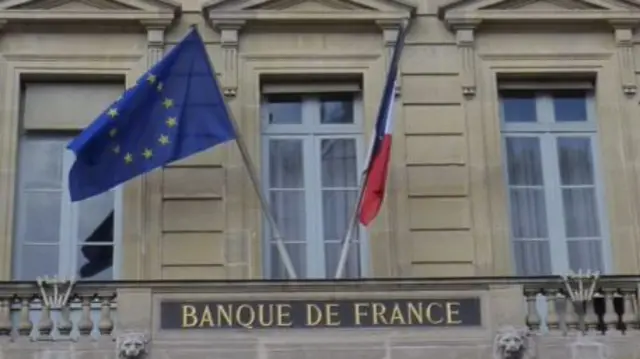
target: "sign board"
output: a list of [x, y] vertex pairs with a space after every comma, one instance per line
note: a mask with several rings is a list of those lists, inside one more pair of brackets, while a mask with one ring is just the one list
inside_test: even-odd
[[438, 299], [334, 300], [230, 301], [210, 301], [174, 300], [161, 302], [160, 313], [161, 329], [232, 329], [236, 328], [253, 329], [320, 328], [390, 327], [475, 326], [481, 325], [481, 307], [479, 298], [460, 298], [456, 299]]

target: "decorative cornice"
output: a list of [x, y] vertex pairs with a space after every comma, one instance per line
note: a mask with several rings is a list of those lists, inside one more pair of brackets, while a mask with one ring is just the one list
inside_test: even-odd
[[440, 16], [449, 28], [453, 29], [463, 26], [477, 26], [486, 23], [516, 22], [521, 23], [589, 23], [598, 22], [621, 23], [636, 23], [640, 22], [640, 12], [603, 10], [566, 10], [546, 11], [524, 10], [472, 10], [468, 11], [452, 10], [441, 12]]

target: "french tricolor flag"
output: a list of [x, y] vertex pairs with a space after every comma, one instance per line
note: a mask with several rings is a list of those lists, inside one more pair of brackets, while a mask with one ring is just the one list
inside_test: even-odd
[[399, 31], [392, 57], [376, 122], [375, 131], [364, 173], [365, 178], [364, 183], [364, 189], [360, 206], [359, 218], [361, 223], [366, 226], [371, 223], [378, 213], [381, 207], [384, 197], [389, 165], [391, 154], [392, 135], [393, 127], [393, 108], [395, 100], [395, 88], [398, 71], [399, 61], [404, 44], [406, 28], [402, 27]]

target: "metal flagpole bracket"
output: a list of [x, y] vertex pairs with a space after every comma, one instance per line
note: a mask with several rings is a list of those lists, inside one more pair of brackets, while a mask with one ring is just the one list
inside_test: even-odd
[[586, 333], [587, 329], [586, 317], [588, 305], [592, 305], [591, 300], [593, 299], [597, 283], [601, 274], [597, 271], [592, 272], [591, 270], [584, 271], [581, 269], [576, 273], [570, 272], [562, 276], [567, 293], [570, 298], [579, 321], [579, 329], [582, 334]]

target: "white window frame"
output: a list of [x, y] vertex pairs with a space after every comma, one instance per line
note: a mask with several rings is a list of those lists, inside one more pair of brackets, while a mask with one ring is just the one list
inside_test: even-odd
[[[306, 278], [313, 279], [327, 279], [325, 261], [321, 183], [321, 154], [319, 153], [321, 141], [328, 138], [334, 139], [347, 138], [356, 140], [356, 146], [358, 181], [360, 183], [364, 159], [364, 142], [363, 129], [362, 98], [360, 93], [354, 93], [353, 102], [354, 108], [353, 115], [355, 121], [351, 124], [320, 124], [321, 109], [320, 94], [316, 93], [308, 94], [291, 94], [302, 96], [302, 120], [300, 124], [268, 124], [269, 112], [268, 101], [269, 95], [263, 96], [261, 110], [261, 129], [262, 167], [263, 185], [265, 193], [269, 193], [270, 184], [269, 170], [270, 166], [269, 153], [269, 139], [301, 139], [303, 143], [303, 162], [316, 164], [304, 167], [306, 226], [306, 239], [305, 243], [306, 255]], [[360, 278], [366, 277], [369, 269], [369, 244], [364, 227], [360, 225], [358, 241], [359, 246]], [[271, 270], [271, 256], [274, 249], [269, 237], [269, 224], [264, 218], [265, 227], [263, 233], [263, 272], [267, 278], [273, 277]]]
[[[41, 276], [47, 276], [57, 275], [64, 278], [73, 278], [80, 280], [78, 273], [80, 268], [77, 255], [79, 247], [84, 239], [78, 237], [78, 221], [80, 210], [80, 202], [71, 202], [69, 190], [68, 176], [76, 156], [71, 150], [65, 149], [62, 160], [62, 198], [60, 208], [60, 226], [58, 248], [58, 273], [42, 273]], [[113, 189], [114, 193], [113, 263], [112, 270], [113, 276], [112, 280], [117, 280], [121, 278], [121, 264], [123, 196], [122, 185]], [[23, 258], [23, 243], [17, 230], [23, 226], [19, 225], [16, 231], [14, 243], [16, 247], [14, 251], [13, 277], [22, 278], [22, 267], [20, 262]], [[30, 134], [26, 133], [22, 137], [37, 139], [69, 142], [72, 137], [53, 134], [49, 135]], [[17, 205], [15, 212], [17, 219], [16, 223], [25, 219], [24, 209]], [[18, 192], [22, 192], [21, 182], [18, 178]], [[18, 156], [22, 156], [24, 151], [21, 146]], [[18, 176], [23, 175], [18, 172]], [[15, 197], [19, 198], [19, 194]]]
[[[552, 273], [561, 275], [569, 272], [569, 256], [567, 243], [572, 240], [565, 237], [565, 222], [560, 182], [559, 163], [557, 148], [557, 138], [574, 136], [589, 137], [591, 141], [591, 145], [597, 206], [601, 234], [600, 238], [601, 244], [602, 262], [606, 273], [611, 273], [612, 261], [609, 226], [605, 205], [604, 189], [598, 137], [598, 128], [593, 89], [587, 90], [586, 96], [587, 112], [587, 121], [581, 122], [555, 122], [552, 91], [549, 87], [537, 88], [528, 84], [527, 88], [518, 88], [535, 91], [537, 122], [531, 123], [507, 123], [504, 118], [502, 96], [499, 96], [500, 102], [500, 114], [502, 151], [504, 155], [504, 168], [503, 172], [509, 209], [512, 205], [509, 190], [508, 174], [506, 168], [507, 159], [506, 142], [506, 137], [534, 137], [540, 140], [541, 161], [545, 193], [545, 199]], [[584, 88], [584, 86], [568, 86], [560, 88], [554, 86], [553, 89], [567, 89]], [[512, 250], [515, 255], [514, 241], [510, 233]], [[511, 221], [509, 221], [509, 228], [511, 233]]]

